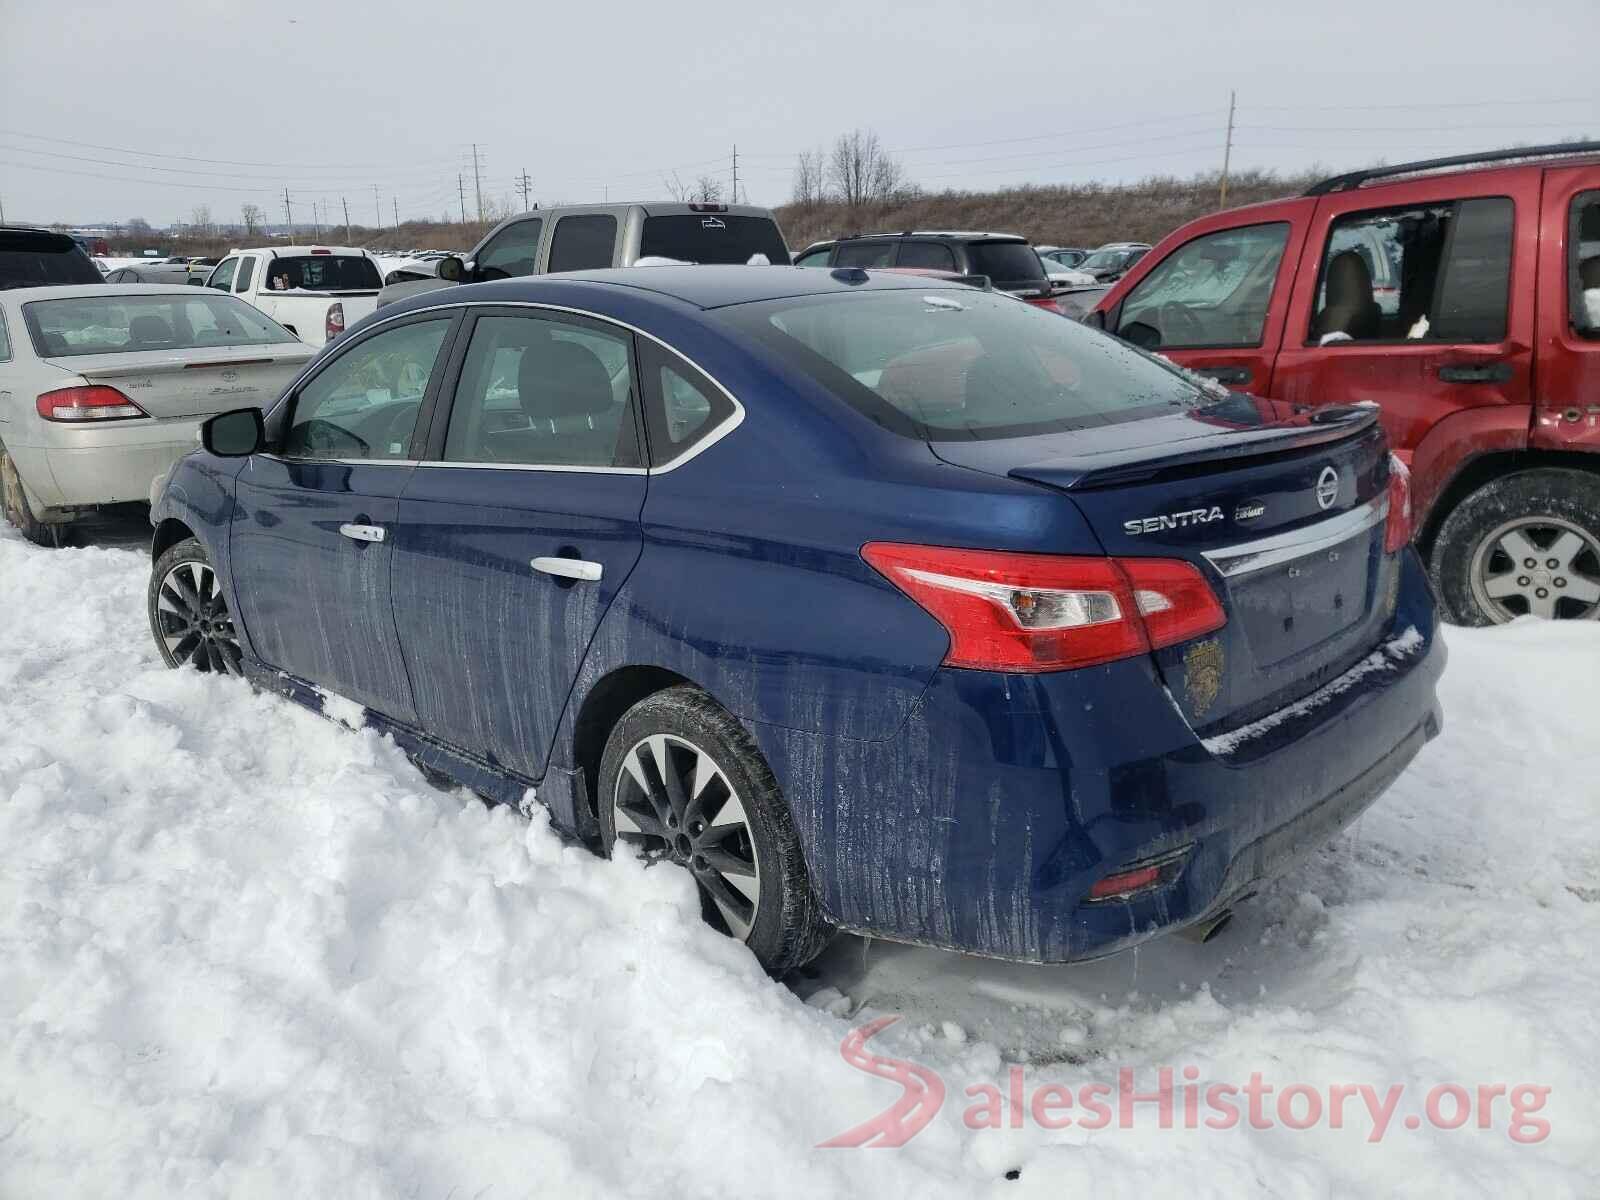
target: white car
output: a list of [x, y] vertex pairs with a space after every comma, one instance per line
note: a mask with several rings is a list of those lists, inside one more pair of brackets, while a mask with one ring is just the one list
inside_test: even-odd
[[196, 447], [200, 421], [219, 412], [251, 406], [267, 408], [315, 351], [240, 299], [212, 294], [187, 285], [85, 285], [0, 290], [0, 498], [6, 518], [38, 545], [60, 545], [66, 525], [101, 505], [148, 500], [153, 480], [165, 474], [176, 460]]
[[1093, 286], [1098, 282], [1094, 276], [1088, 273], [1064, 266], [1052, 258], [1041, 255], [1041, 263], [1053, 286], [1074, 287]]
[[383, 276], [376, 258], [362, 249], [342, 247], [289, 247], [243, 249], [231, 252], [205, 279], [205, 286], [234, 295], [261, 310], [309, 345], [320, 347], [375, 310]]

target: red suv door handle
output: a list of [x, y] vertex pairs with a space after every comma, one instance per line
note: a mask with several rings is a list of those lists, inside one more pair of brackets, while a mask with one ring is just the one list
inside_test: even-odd
[[1513, 374], [1511, 366], [1505, 362], [1481, 365], [1445, 365], [1438, 369], [1439, 378], [1444, 382], [1461, 383], [1474, 383], [1509, 382]]

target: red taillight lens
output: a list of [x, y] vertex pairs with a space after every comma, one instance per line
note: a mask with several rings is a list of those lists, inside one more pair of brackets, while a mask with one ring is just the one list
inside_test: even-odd
[[1396, 455], [1390, 454], [1390, 477], [1388, 491], [1389, 506], [1385, 526], [1385, 553], [1395, 553], [1409, 543], [1412, 536], [1412, 506], [1410, 470]]
[[335, 339], [345, 331], [345, 319], [341, 303], [336, 302], [330, 306], [327, 312], [325, 322], [325, 339], [331, 341]]
[[1053, 297], [1046, 296], [1042, 297], [1027, 298], [1027, 303], [1059, 315], [1063, 313], [1061, 306]]
[[1128, 657], [1220, 627], [1226, 621], [1219, 602], [1195, 567], [1179, 560], [1060, 556], [870, 542], [861, 551], [865, 560], [942, 623], [951, 638], [943, 663], [950, 666], [1011, 672], [1039, 672], [1081, 667]]
[[127, 396], [118, 390], [108, 386], [97, 385], [64, 388], [44, 393], [36, 398], [36, 411], [41, 418], [56, 422], [81, 422], [143, 418], [148, 415]]

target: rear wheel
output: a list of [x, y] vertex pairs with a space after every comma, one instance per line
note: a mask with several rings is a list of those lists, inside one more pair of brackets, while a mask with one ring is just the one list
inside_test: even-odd
[[1479, 626], [1506, 622], [1521, 616], [1571, 620], [1600, 620], [1600, 476], [1572, 469], [1541, 469], [1505, 476], [1482, 487], [1459, 504], [1443, 522], [1432, 552], [1433, 570], [1448, 611], [1457, 623]]
[[0, 448], [0, 505], [8, 522], [18, 529], [28, 541], [47, 548], [58, 548], [65, 542], [66, 528], [62, 523], [48, 523], [38, 520], [32, 510], [13, 461], [4, 450]]
[[155, 561], [148, 593], [148, 613], [152, 632], [163, 659], [169, 667], [192, 666], [201, 671], [240, 675], [242, 655], [234, 623], [213, 569], [200, 542], [192, 537], [172, 546]]
[[788, 809], [774, 777], [746, 732], [732, 716], [695, 687], [679, 686], [646, 697], [625, 714], [609, 737], [601, 763], [598, 793], [602, 839], [609, 855], [621, 841], [653, 861], [672, 862], [691, 872], [699, 888], [704, 919], [719, 931], [746, 943], [768, 971], [779, 976], [809, 961], [824, 945], [830, 929], [815, 898]]

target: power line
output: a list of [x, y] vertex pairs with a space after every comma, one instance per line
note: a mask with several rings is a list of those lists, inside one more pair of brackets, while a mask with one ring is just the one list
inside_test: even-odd
[[332, 169], [344, 170], [353, 169], [384, 169], [392, 164], [364, 164], [358, 163], [314, 164], [218, 159], [104, 145], [44, 136], [24, 131], [0, 128], [0, 134], [65, 145], [139, 156], [228, 165], [280, 168], [303, 170]]

